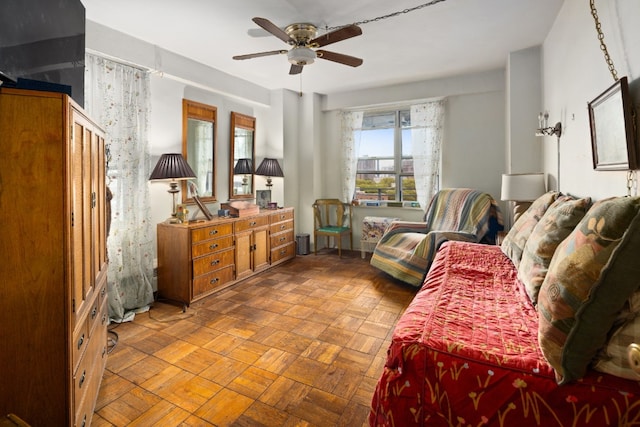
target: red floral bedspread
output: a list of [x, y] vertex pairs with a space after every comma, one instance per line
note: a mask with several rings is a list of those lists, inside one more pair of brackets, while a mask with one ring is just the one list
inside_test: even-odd
[[457, 241], [445, 243], [438, 253], [423, 286], [396, 326], [384, 370], [374, 393], [369, 421], [371, 426], [519, 426], [640, 426], [640, 383], [592, 371], [582, 380], [561, 387], [556, 384], [552, 369], [543, 358], [537, 343], [537, 314], [521, 287], [514, 266], [498, 247]]

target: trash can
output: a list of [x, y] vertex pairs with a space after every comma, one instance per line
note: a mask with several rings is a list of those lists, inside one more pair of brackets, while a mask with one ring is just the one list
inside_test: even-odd
[[297, 255], [308, 255], [310, 251], [310, 235], [306, 233], [302, 233], [304, 234], [297, 234], [296, 237]]

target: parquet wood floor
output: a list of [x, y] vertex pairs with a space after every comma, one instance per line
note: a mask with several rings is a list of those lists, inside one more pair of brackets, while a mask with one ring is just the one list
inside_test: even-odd
[[368, 260], [362, 260], [359, 252], [344, 251], [341, 260], [335, 251], [301, 256], [191, 305], [184, 314], [178, 306], [156, 302], [148, 313], [137, 314], [134, 321], [117, 325], [118, 343], [109, 356], [92, 426], [365, 426], [372, 394], [383, 365], [392, 330], [399, 317], [415, 294], [415, 290], [399, 283], [370, 266]]

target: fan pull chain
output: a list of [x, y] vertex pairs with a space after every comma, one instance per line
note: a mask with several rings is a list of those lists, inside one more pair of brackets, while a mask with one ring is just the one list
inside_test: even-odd
[[343, 25], [339, 26], [329, 27], [325, 27], [326, 31], [338, 29], [344, 27], [348, 25], [360, 25], [378, 21], [408, 13], [430, 6], [434, 5], [438, 3], [446, 1], [447, 0], [432, 0], [432, 1], [410, 8], [405, 9], [401, 11], [394, 12], [389, 14], [370, 19], [367, 19], [350, 24]]
[[595, 0], [590, 0], [591, 13], [594, 19], [599, 41], [600, 41], [600, 48], [603, 53], [609, 70], [613, 78], [617, 83], [618, 79], [617, 72], [615, 68], [612, 60], [608, 52], [607, 46], [604, 41], [604, 33], [603, 33], [595, 5]]

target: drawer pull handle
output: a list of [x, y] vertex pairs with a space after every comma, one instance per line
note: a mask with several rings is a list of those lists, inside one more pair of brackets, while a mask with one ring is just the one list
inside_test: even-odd
[[95, 318], [97, 314], [97, 307], [94, 307], [91, 313], [91, 318], [92, 320], [95, 319]]
[[101, 320], [101, 324], [105, 324], [105, 323], [107, 319], [107, 315], [105, 314], [104, 313]]
[[220, 262], [220, 260], [218, 259], [213, 261], [209, 264], [212, 266], [218, 265]]
[[101, 291], [101, 297], [104, 297], [106, 293], [106, 288], [103, 288]]
[[280, 242], [282, 242], [286, 241], [286, 237], [281, 237], [280, 240]]
[[83, 384], [85, 380], [86, 374], [86, 370], [84, 370], [80, 378], [78, 385], [79, 388], [82, 388]]
[[281, 219], [285, 219], [286, 216], [285, 215], [281, 215], [280, 218]]
[[285, 249], [281, 250], [280, 253], [281, 255], [285, 255], [287, 252], [287, 250]]
[[209, 247], [210, 250], [216, 249], [219, 245], [217, 243], [215, 244], [211, 244]]
[[219, 278], [213, 278], [215, 279], [211, 279], [210, 282], [211, 285], [216, 284], [219, 280]]
[[215, 230], [210, 230], [209, 235], [214, 235], [218, 233], [218, 230], [213, 229]]
[[77, 345], [78, 351], [81, 348], [84, 342], [84, 332], [79, 339]]
[[257, 222], [255, 221], [253, 221], [249, 224], [252, 226], [258, 225], [257, 224]]
[[280, 226], [281, 230], [284, 230], [286, 227], [286, 225], [282, 225]]

